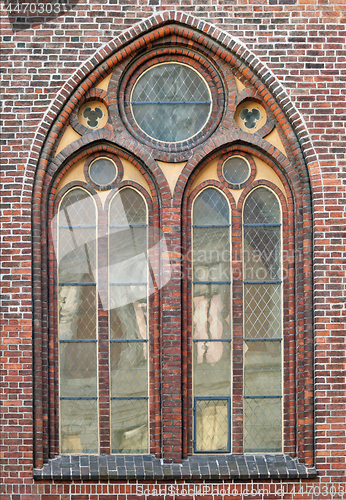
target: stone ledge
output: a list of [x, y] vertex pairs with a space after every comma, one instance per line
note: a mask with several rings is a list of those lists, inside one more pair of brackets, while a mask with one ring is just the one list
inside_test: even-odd
[[78, 480], [84, 481], [109, 480], [187, 480], [213, 480], [217, 481], [230, 480], [283, 479], [311, 479], [317, 477], [317, 472], [314, 467], [308, 468], [286, 454], [231, 455], [217, 454], [213, 455], [194, 455], [184, 460], [179, 464], [164, 464], [161, 460], [150, 455], [63, 455], [50, 460], [40, 469], [34, 469], [33, 474], [34, 480], [61, 480], [65, 481]]

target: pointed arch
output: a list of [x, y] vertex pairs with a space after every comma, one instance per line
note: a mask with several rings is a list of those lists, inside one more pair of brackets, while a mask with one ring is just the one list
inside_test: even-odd
[[[51, 322], [48, 307], [44, 300], [54, 280], [49, 276], [47, 263], [48, 247], [47, 211], [59, 176], [68, 171], [74, 163], [92, 153], [108, 149], [129, 160], [145, 176], [155, 205], [168, 211], [165, 216], [161, 215], [170, 231], [175, 232], [167, 241], [173, 245], [180, 228], [176, 229], [170, 215], [179, 213], [194, 180], [207, 162], [235, 148], [253, 155], [270, 165], [287, 188], [291, 216], [294, 220], [296, 244], [302, 247], [303, 259], [296, 263], [296, 318], [303, 321], [297, 328], [298, 355], [301, 359], [297, 373], [298, 399], [298, 456], [309, 464], [313, 464], [313, 376], [312, 273], [312, 206], [310, 183], [316, 181], [316, 158], [304, 123], [276, 76], [239, 40], [212, 25], [181, 12], [165, 11], [140, 22], [101, 48], [73, 74], [62, 88], [48, 110], [35, 137], [26, 171], [35, 171], [33, 191], [33, 248], [35, 391], [35, 462], [38, 467], [48, 458], [54, 457], [55, 449], [49, 445], [47, 434], [49, 418], [53, 411], [49, 403], [49, 383], [44, 374], [48, 372], [49, 356], [48, 333]], [[118, 109], [120, 83], [130, 63], [149, 51], [158, 59], [166, 53], [184, 58], [190, 50], [192, 59], [205, 58], [220, 75], [227, 108], [219, 118], [220, 124], [208, 135], [184, 150], [173, 149], [159, 153], [149, 141], [141, 142], [129, 129]], [[106, 103], [110, 118], [102, 128], [93, 130], [83, 127], [77, 128], [82, 135], [68, 144], [57, 154], [57, 148], [68, 126], [73, 126], [79, 106], [91, 100]], [[233, 119], [238, 105], [247, 100], [261, 103], [268, 116], [267, 123], [256, 134], [241, 129]], [[175, 183], [172, 197], [171, 188], [160, 163], [184, 163]], [[168, 452], [169, 444], [162, 443], [163, 456], [179, 461], [184, 453], [181, 449]], [[110, 86], [106, 97], [98, 88], [102, 81], [110, 75]], [[275, 127], [282, 147], [266, 139]], [[237, 89], [236, 78], [245, 89]], [[161, 451], [156, 447], [157, 457]]]

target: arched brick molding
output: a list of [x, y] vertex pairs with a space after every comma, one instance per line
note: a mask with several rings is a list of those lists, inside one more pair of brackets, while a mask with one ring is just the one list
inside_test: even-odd
[[[167, 243], [174, 245], [174, 237], [181, 232], [181, 222], [172, 218], [179, 213], [186, 190], [206, 161], [233, 148], [257, 155], [265, 160], [277, 173], [295, 202], [291, 215], [295, 221], [295, 230], [304, 250], [304, 259], [296, 271], [302, 278], [297, 289], [296, 311], [302, 321], [298, 334], [297, 358], [301, 361], [297, 372], [298, 420], [297, 456], [311, 466], [313, 462], [313, 336], [312, 313], [312, 206], [310, 182], [318, 181], [317, 162], [304, 123], [279, 82], [263, 63], [257, 58], [238, 40], [211, 25], [179, 12], [167, 11], [153, 16], [131, 28], [102, 48], [80, 68], [74, 74], [63, 87], [47, 112], [36, 135], [27, 167], [28, 171], [35, 171], [33, 195], [33, 248], [34, 320], [35, 386], [35, 454], [36, 466], [41, 466], [43, 461], [53, 457], [55, 453], [49, 446], [47, 437], [49, 416], [48, 401], [48, 385], [42, 374], [48, 371], [48, 321], [47, 306], [44, 301], [50, 283], [47, 273], [47, 208], [55, 179], [62, 170], [88, 152], [107, 148], [131, 159], [137, 168], [149, 178], [153, 188], [152, 193], [167, 211], [162, 216], [161, 225], [167, 229]], [[88, 132], [53, 158], [53, 151], [77, 105], [91, 89], [112, 72], [119, 76], [131, 57], [146, 48], [159, 47], [161, 41], [172, 46], [177, 43], [210, 57], [222, 68], [229, 67], [239, 80], [253, 89], [252, 94], [267, 106], [278, 128], [279, 134], [287, 153], [287, 157], [262, 137], [241, 131], [238, 126], [232, 128], [231, 115], [225, 117], [219, 128], [199, 146], [193, 147], [187, 156], [176, 156], [175, 161], [187, 160], [176, 184], [173, 199], [167, 182], [157, 162], [159, 158], [151, 147], [140, 147], [137, 142], [122, 125], [115, 108], [116, 92], [110, 95], [110, 106], [114, 106], [114, 118], [104, 129]], [[178, 462], [183, 454], [182, 449], [173, 449], [167, 441], [156, 454]], [[171, 255], [173, 267], [180, 265], [180, 255]], [[172, 299], [172, 308], [179, 306], [180, 297]], [[231, 102], [230, 107], [235, 110], [236, 103]], [[182, 393], [178, 387], [176, 397]]]

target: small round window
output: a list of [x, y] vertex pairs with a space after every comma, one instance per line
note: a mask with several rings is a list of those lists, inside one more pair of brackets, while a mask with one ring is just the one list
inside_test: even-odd
[[111, 184], [116, 178], [118, 173], [116, 165], [110, 159], [106, 158], [98, 158], [92, 162], [89, 167], [89, 176], [92, 181], [96, 184], [103, 187]]
[[243, 157], [237, 156], [231, 156], [223, 163], [222, 170], [223, 175], [225, 180], [229, 183], [235, 185], [239, 185], [244, 183], [249, 177], [251, 173], [250, 167], [247, 161]]
[[175, 143], [182, 142], [195, 136], [201, 131], [208, 121], [211, 111], [212, 104], [211, 93], [206, 82], [198, 72], [192, 68], [180, 63], [164, 63], [152, 67], [143, 73], [135, 83], [130, 100], [131, 109], [135, 121], [140, 129], [150, 137], [161, 142]]

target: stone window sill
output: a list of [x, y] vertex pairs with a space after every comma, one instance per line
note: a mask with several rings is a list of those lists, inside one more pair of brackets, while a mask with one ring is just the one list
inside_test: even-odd
[[228, 480], [284, 479], [310, 479], [318, 476], [315, 467], [309, 468], [285, 454], [261, 454], [231, 455], [216, 454], [214, 455], [195, 455], [183, 460], [181, 464], [171, 463], [165, 464], [159, 459], [149, 455], [63, 455], [50, 460], [40, 469], [34, 469], [33, 476], [35, 480], [79, 480], [86, 481], [109, 480], [198, 480], [213, 480], [217, 481]]

